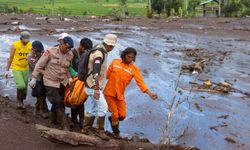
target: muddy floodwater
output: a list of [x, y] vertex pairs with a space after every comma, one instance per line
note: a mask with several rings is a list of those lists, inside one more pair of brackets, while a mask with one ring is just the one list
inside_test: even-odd
[[[175, 126], [172, 133], [173, 143], [190, 146], [195, 146], [203, 150], [233, 150], [237, 149], [250, 150], [250, 95], [250, 39], [239, 35], [228, 34], [226, 37], [215, 33], [203, 34], [193, 33], [189, 31], [163, 29], [157, 26], [145, 27], [137, 25], [108, 24], [94, 25], [101, 30], [95, 30], [91, 32], [69, 32], [75, 42], [76, 47], [82, 37], [88, 37], [96, 44], [100, 42], [103, 36], [107, 33], [113, 33], [117, 34], [119, 39], [117, 46], [109, 55], [108, 62], [115, 58], [119, 58], [120, 52], [127, 47], [135, 47], [138, 51], [138, 55], [135, 63], [140, 69], [143, 75], [145, 82], [152, 91], [157, 93], [159, 97], [158, 101], [153, 101], [145, 94], [141, 93], [134, 80], [129, 86], [126, 91], [127, 117], [121, 124], [120, 130], [123, 136], [127, 136], [138, 135], [147, 138], [154, 143], [159, 143], [163, 128], [169, 111], [168, 106], [173, 97], [175, 80], [177, 80], [181, 65], [193, 63], [194, 60], [185, 55], [185, 49], [202, 49], [203, 53], [209, 56], [209, 62], [205, 65], [204, 69], [200, 74], [184, 73], [180, 76], [181, 95], [177, 98], [188, 99], [178, 106], [176, 112], [184, 112], [176, 117], [178, 121]], [[12, 79], [8, 82], [3, 78], [9, 49], [13, 41], [18, 40], [19, 36], [13, 33], [2, 32], [0, 35], [0, 88], [1, 86], [0, 94], [15, 100], [15, 84]], [[189, 93], [188, 89], [192, 86], [190, 82], [202, 83], [206, 80], [217, 82], [227, 81], [232, 84], [232, 87], [237, 90], [225, 94], [208, 92], [193, 92]], [[31, 40], [41, 40], [47, 48], [57, 44], [58, 33], [52, 34], [38, 34], [34, 33]], [[207, 27], [191, 23], [186, 27], [199, 30]], [[35, 99], [29, 95], [25, 104], [34, 105]], [[106, 123], [106, 129], [111, 130], [107, 121]], [[88, 100], [84, 108], [89, 109]], [[61, 31], [61, 27], [56, 28]], [[68, 27], [63, 27], [64, 31]]]

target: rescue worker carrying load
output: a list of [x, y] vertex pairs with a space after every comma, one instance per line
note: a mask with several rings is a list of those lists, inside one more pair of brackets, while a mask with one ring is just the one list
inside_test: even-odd
[[129, 84], [133, 78], [134, 78], [137, 84], [143, 93], [147, 93], [153, 100], [157, 99], [158, 96], [150, 91], [144, 82], [141, 74], [139, 69], [132, 63], [136, 60], [137, 51], [133, 48], [128, 47], [121, 54], [121, 59], [114, 59], [110, 65], [108, 69], [106, 74], [108, 81], [104, 90], [104, 94], [108, 105], [109, 112], [111, 113], [111, 117], [109, 117], [109, 119], [114, 135], [115, 138], [120, 138], [119, 121], [121, 121], [125, 119], [126, 115], [126, 106], [124, 94], [126, 88]]
[[[87, 38], [82, 38], [84, 39], [81, 39], [79, 47], [76, 49], [72, 49], [73, 57], [71, 64], [70, 71], [71, 77], [72, 75], [73, 80], [71, 83], [71, 85], [67, 86], [65, 92], [64, 103], [65, 105], [71, 107], [71, 121], [76, 124], [79, 124], [80, 122], [80, 126], [81, 128], [83, 124], [84, 114], [84, 103], [87, 99], [87, 96], [85, 92], [83, 92], [85, 88], [84, 82], [77, 79], [79, 78], [77, 76], [78, 72], [78, 68], [80, 59], [83, 53], [87, 51], [88, 50], [92, 49], [92, 45], [93, 45], [91, 40]], [[77, 116], [79, 116], [79, 120], [78, 122]]]
[[[43, 83], [43, 77], [42, 79], [43, 74], [39, 75], [38, 79], [37, 79], [35, 87], [33, 88], [32, 89], [31, 95], [34, 97], [38, 98], [37, 99], [35, 106], [34, 113], [35, 116], [41, 113], [41, 114], [44, 119], [48, 118], [49, 114], [48, 107], [46, 101], [46, 91], [45, 87]], [[36, 64], [42, 55], [44, 51], [44, 49], [43, 44], [39, 41], [34, 41], [32, 44], [32, 52], [28, 55], [28, 59], [29, 69], [30, 73], [32, 73], [34, 69]]]
[[[113, 34], [107, 34], [104, 38], [102, 43], [97, 45], [91, 50], [90, 50], [83, 55], [79, 64], [78, 73], [78, 78], [83, 81], [84, 81], [86, 86], [85, 90], [87, 94], [91, 100], [92, 106], [90, 112], [85, 115], [84, 122], [82, 130], [83, 133], [88, 134], [94, 133], [95, 134], [101, 138], [105, 140], [109, 140], [109, 137], [106, 135], [104, 130], [105, 116], [108, 110], [107, 104], [103, 94], [104, 82], [105, 84], [106, 77], [105, 77], [107, 66], [107, 60], [108, 52], [112, 51], [116, 44], [117, 40], [117, 36]], [[97, 116], [97, 129], [94, 131], [92, 127], [95, 119]]]
[[58, 120], [61, 126], [64, 130], [68, 130], [68, 125], [66, 121], [64, 101], [64, 94], [66, 85], [69, 83], [69, 79], [71, 78], [69, 71], [70, 64], [72, 60], [73, 56], [71, 49], [72, 48], [74, 47], [73, 39], [68, 36], [63, 38], [63, 42], [57, 47], [53, 47], [46, 50], [37, 63], [34, 70], [32, 74], [32, 79], [29, 83], [30, 86], [34, 88], [36, 84], [37, 79], [39, 78], [40, 74], [43, 74], [43, 79], [47, 92], [47, 97], [49, 101], [50, 101], [52, 105], [51, 110], [51, 114], [50, 118], [52, 123], [56, 123]]

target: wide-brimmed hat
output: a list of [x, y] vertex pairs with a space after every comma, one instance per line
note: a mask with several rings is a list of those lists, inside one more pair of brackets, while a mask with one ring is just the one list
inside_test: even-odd
[[103, 40], [104, 43], [108, 45], [115, 46], [117, 42], [117, 36], [114, 34], [109, 34], [105, 35], [105, 36]]

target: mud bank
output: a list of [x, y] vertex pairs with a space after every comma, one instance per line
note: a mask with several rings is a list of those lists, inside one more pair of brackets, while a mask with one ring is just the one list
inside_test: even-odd
[[[84, 146], [80, 146], [74, 147], [67, 144], [58, 143], [54, 143], [40, 137], [40, 133], [35, 129], [35, 124], [42, 124], [46, 126], [50, 126], [47, 120], [37, 117], [32, 116], [33, 107], [29, 106], [24, 110], [19, 110], [15, 108], [15, 104], [7, 98], [0, 96], [0, 132], [1, 130], [0, 139], [1, 149], [4, 150], [12, 149], [13, 150], [20, 149], [31, 150], [35, 149], [40, 150], [50, 150], [68, 149], [72, 149], [76, 150], [81, 149], [86, 149], [90, 150], [99, 149], [96, 147]], [[108, 149], [119, 150], [143, 149], [148, 150], [183, 150], [186, 148], [179, 146], [174, 146], [160, 145], [152, 144], [146, 140], [141, 140], [141, 141], [137, 139], [137, 143], [136, 141], [125, 139], [118, 141], [120, 147], [110, 148]], [[103, 149], [105, 148], [100, 148]]]

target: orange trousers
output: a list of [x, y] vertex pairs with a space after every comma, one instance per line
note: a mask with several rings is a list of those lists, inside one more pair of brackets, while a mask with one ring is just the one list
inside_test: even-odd
[[115, 97], [105, 95], [105, 98], [107, 102], [109, 111], [111, 114], [112, 121], [121, 121], [125, 119], [126, 117], [126, 105], [125, 100], [119, 100]]

